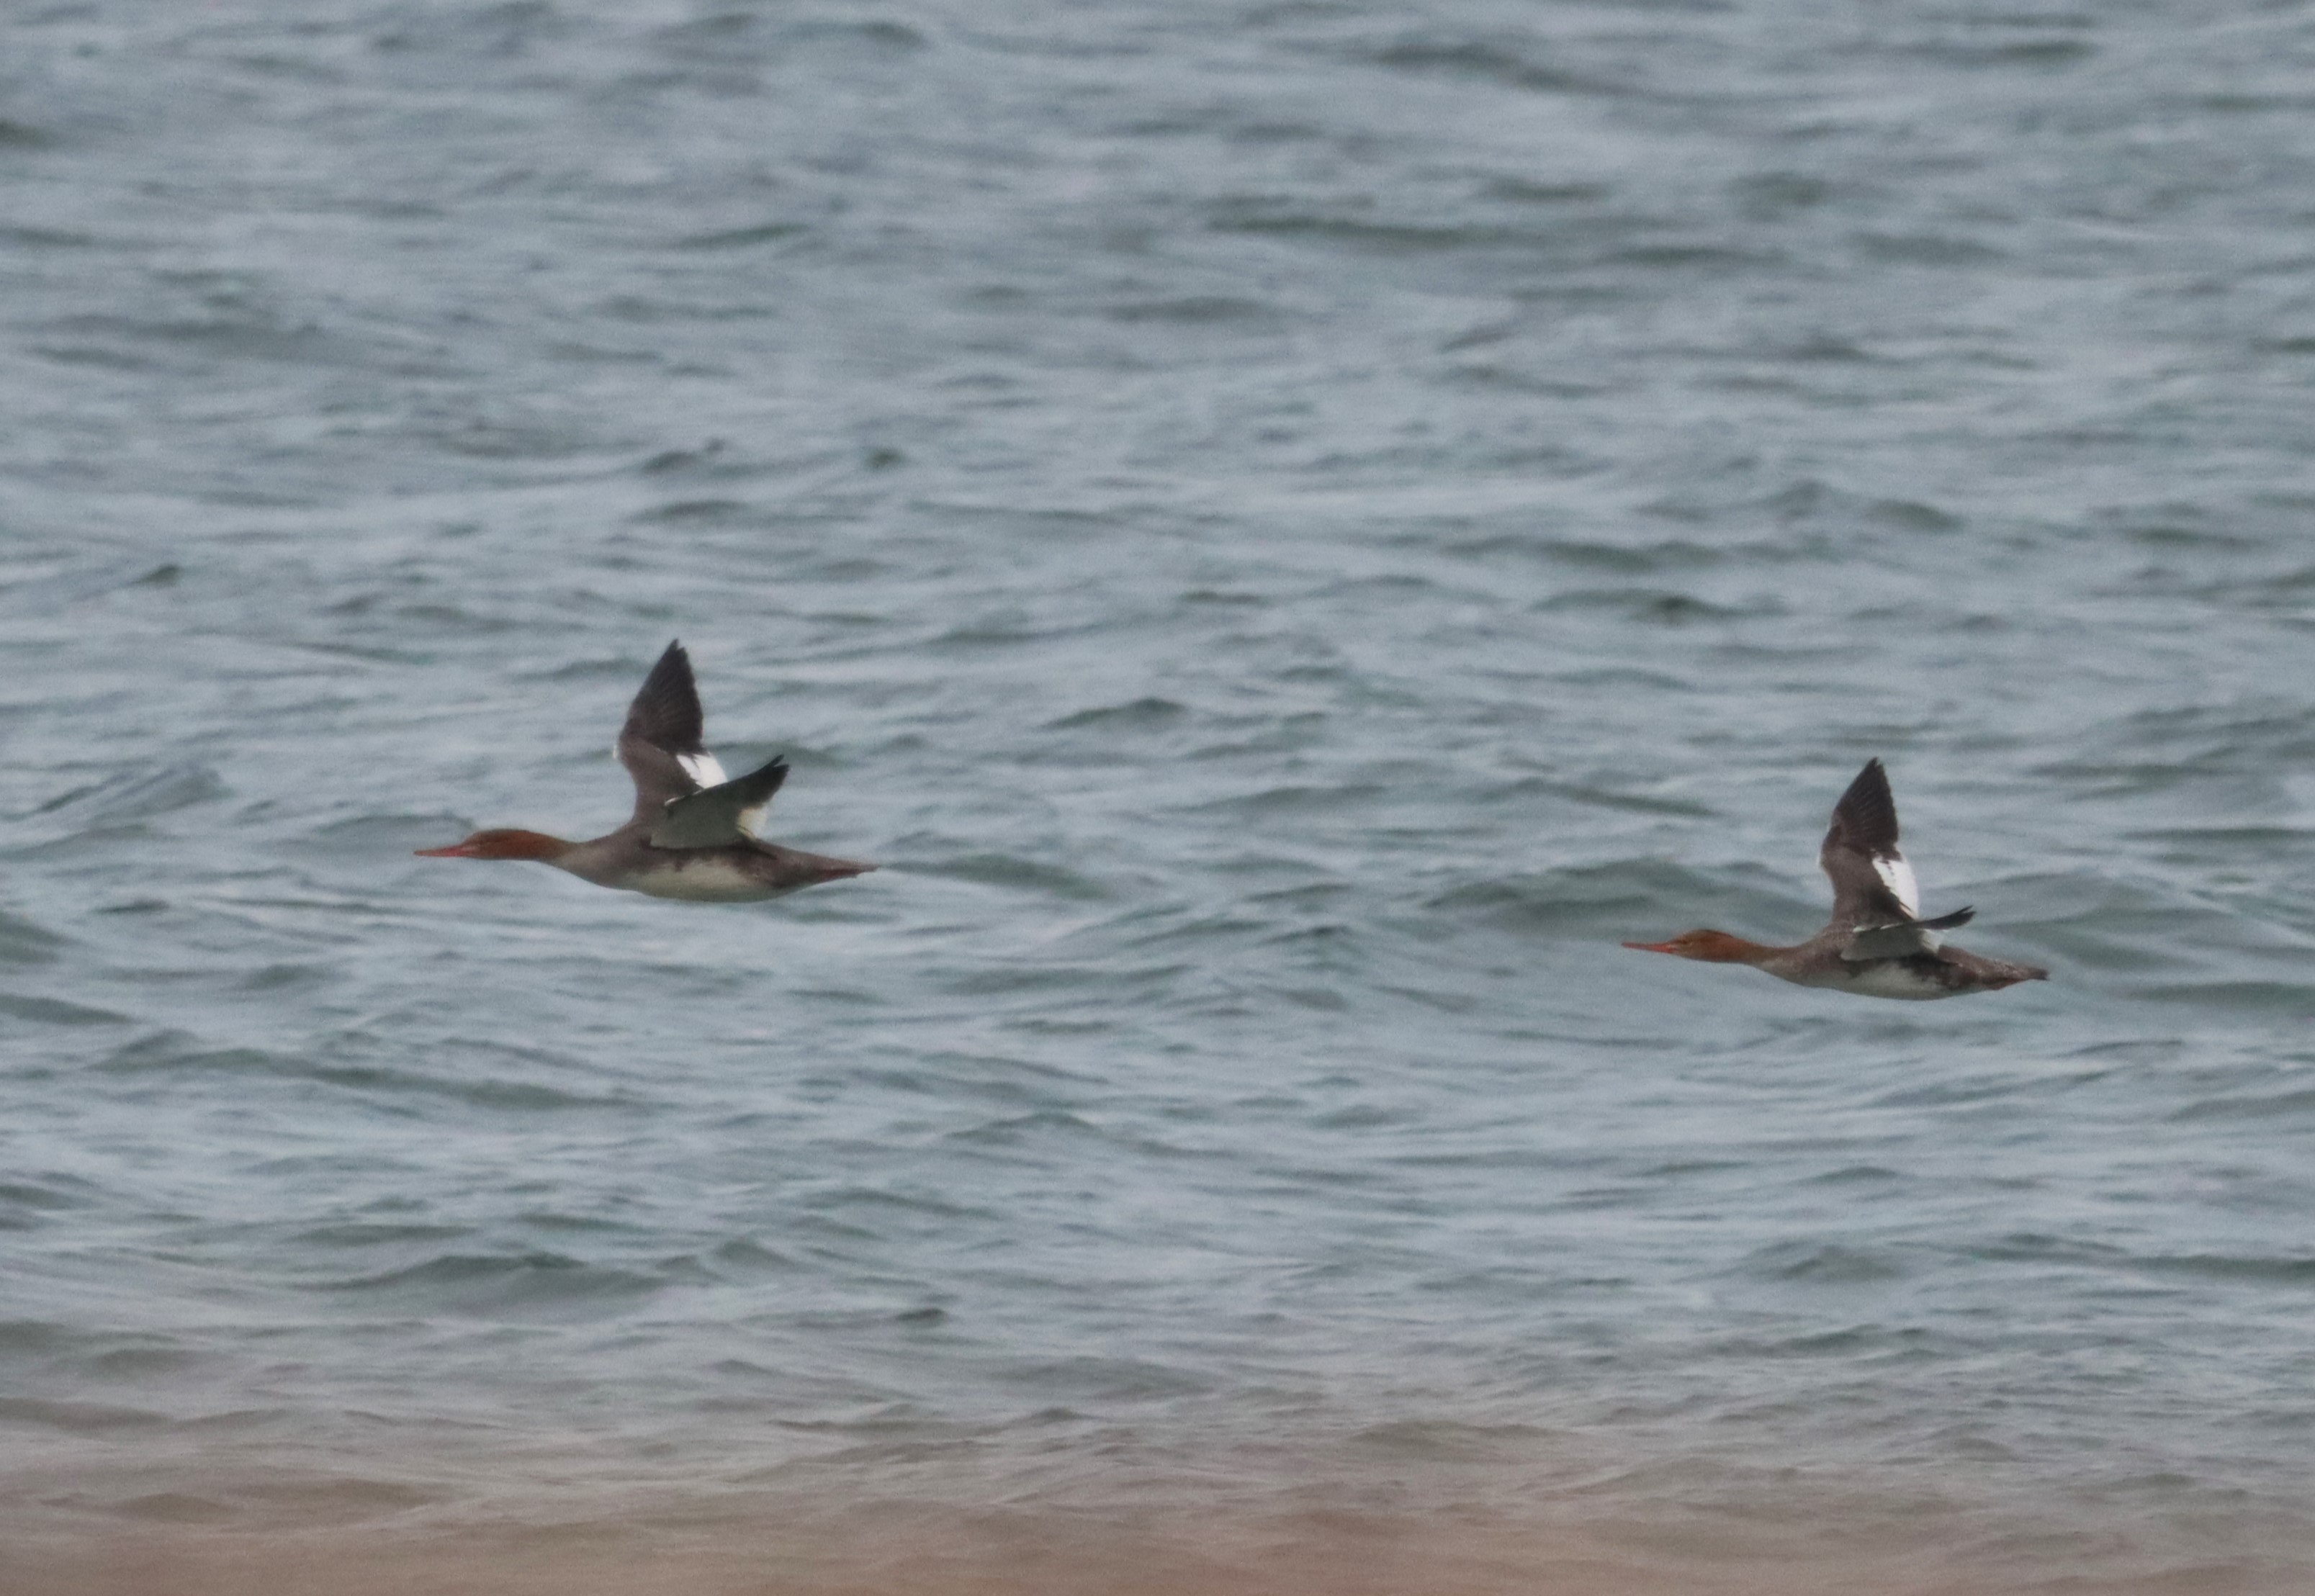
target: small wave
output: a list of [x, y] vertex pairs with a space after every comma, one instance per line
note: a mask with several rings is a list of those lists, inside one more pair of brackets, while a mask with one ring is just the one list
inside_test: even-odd
[[80, 1184], [76, 1182], [42, 1183], [19, 1179], [0, 1184], [0, 1204], [39, 1212], [64, 1211], [93, 1206], [94, 1199], [84, 1193], [58, 1189], [59, 1184]]
[[82, 1366], [99, 1379], [112, 1380], [139, 1380], [159, 1376], [178, 1374], [200, 1367], [208, 1361], [202, 1352], [184, 1347], [146, 1345], [112, 1348], [81, 1359]]
[[1794, 915], [1791, 900], [1723, 873], [1700, 872], [1655, 858], [1635, 858], [1467, 882], [1429, 900], [1424, 907], [1437, 913], [1477, 917], [1506, 929], [1554, 937], [1583, 936], [1622, 940], [1676, 918], [1683, 925], [1775, 921]]
[[894, 866], [901, 872], [1034, 892], [1080, 901], [1101, 901], [1113, 896], [1104, 884], [1065, 867], [1003, 854], [977, 854], [932, 863], [914, 862]]
[[1287, 318], [1280, 307], [1260, 301], [1225, 296], [1188, 296], [1177, 298], [1131, 301], [1111, 306], [1105, 313], [1110, 319], [1126, 324], [1155, 324], [1168, 327], [1264, 327], [1282, 324]]
[[111, 1504], [109, 1510], [117, 1516], [150, 1522], [183, 1525], [225, 1522], [236, 1516], [234, 1507], [223, 1501], [183, 1492], [162, 1492], [132, 1496]]
[[0, 1014], [35, 1023], [72, 1026], [102, 1025], [132, 1023], [128, 1016], [107, 1010], [93, 1008], [54, 998], [21, 996], [0, 992]]
[[1678, 590], [1622, 588], [1576, 590], [1557, 594], [1531, 607], [1540, 614], [1575, 610], [1614, 610], [1631, 619], [1655, 625], [1676, 626], [1706, 622], [1726, 622], [1755, 618], [1781, 613], [1780, 607], [1767, 599], [1742, 607], [1719, 604]]
[[1286, 210], [1264, 210], [1225, 203], [1208, 223], [1214, 232], [1336, 245], [1373, 253], [1390, 254], [1432, 253], [1537, 243], [1521, 229], [1471, 224], [1426, 224], [1414, 221], [1392, 222]]
[[2129, 989], [2131, 996], [2148, 1001], [2188, 1003], [2202, 1006], [2257, 1014], [2315, 1015], [2315, 983], [2221, 980], [2204, 982], [2173, 982], [2145, 985]]
[[61, 813], [70, 817], [112, 823], [149, 819], [226, 796], [230, 791], [215, 770], [205, 765], [186, 763], [127, 773], [62, 794], [40, 806], [36, 813]]
[[826, 1218], [828, 1214], [860, 1211], [934, 1216], [944, 1219], [990, 1218], [989, 1210], [965, 1205], [923, 1191], [901, 1191], [856, 1184], [848, 1184], [815, 1193], [802, 1200], [802, 1205], [816, 1219], [833, 1228], [838, 1234], [852, 1237], [865, 1237], [874, 1233]]
[[519, 1311], [588, 1311], [611, 1309], [660, 1292], [668, 1283], [663, 1278], [630, 1270], [595, 1264], [559, 1253], [531, 1252], [516, 1255], [448, 1255], [402, 1269], [315, 1284], [306, 1289], [321, 1291], [384, 1297], [407, 1306], [423, 1305], [443, 1311], [483, 1314]]
[[1254, 793], [1190, 804], [1186, 812], [1255, 816], [1319, 812], [1391, 795], [1391, 789], [1376, 783], [1348, 783], [1329, 786], [1291, 782]]
[[674, 241], [673, 248], [688, 251], [724, 251], [750, 249], [785, 241], [810, 232], [809, 225], [802, 222], [775, 219], [747, 226], [690, 235]]
[[1872, 259], [1885, 262], [1934, 266], [1981, 266], [2004, 258], [2004, 252], [1971, 239], [1941, 234], [1891, 235], [1866, 233], [1858, 235], [1856, 241], [1861, 252]]
[[442, 1501], [446, 1493], [398, 1481], [349, 1476], [250, 1481], [236, 1485], [236, 1495], [293, 1509], [303, 1521], [359, 1518], [401, 1512]]
[[1064, 731], [1086, 729], [1119, 730], [1141, 730], [1171, 726], [1181, 721], [1188, 713], [1183, 705], [1163, 697], [1145, 696], [1125, 704], [1081, 710], [1046, 723], [1044, 731]]
[[654, 44], [668, 57], [720, 66], [736, 62], [771, 66], [835, 51], [858, 58], [905, 58], [927, 49], [931, 40], [915, 27], [888, 19], [843, 20], [815, 18], [776, 22], [750, 12], [723, 11], [660, 28], [651, 36]]
[[1607, 252], [1602, 257], [1603, 263], [1655, 270], [1680, 270], [1703, 269], [1715, 273], [1743, 274], [1766, 273], [1787, 264], [1786, 257], [1778, 252], [1733, 247], [1716, 244], [1667, 242], [1659, 244], [1629, 245]]
[[303, 855], [330, 858], [401, 862], [417, 847], [440, 846], [468, 827], [464, 820], [441, 811], [372, 813], [339, 820], [308, 830], [297, 837], [290, 846]]
[[98, 1435], [129, 1431], [161, 1429], [172, 1422], [167, 1414], [143, 1409], [74, 1401], [0, 1396], [0, 1420], [57, 1430], [77, 1435]]
[[2009, 1233], [1991, 1242], [1969, 1250], [1968, 1255], [1975, 1259], [2012, 1263], [2033, 1263], [2111, 1267], [2129, 1262], [2129, 1255], [2122, 1248], [2107, 1244], [2088, 1242], [2044, 1232], [2027, 1231]]
[[1486, 562], [1510, 555], [1618, 574], [1637, 575], [1715, 567], [1762, 546], [1758, 545], [1707, 545], [1683, 539], [1619, 543], [1505, 533], [1447, 543], [1441, 551], [1451, 557]]
[[1909, 1272], [1887, 1249], [1861, 1247], [1848, 1245], [1794, 1242], [1775, 1245], [1750, 1254], [1738, 1267], [1742, 1272], [1780, 1281], [1821, 1285], [1843, 1285], [1870, 1283], [1902, 1278]]
[[2186, 1275], [2211, 1280], [2300, 1286], [2315, 1285], [2315, 1256], [2287, 1257], [2196, 1254], [2156, 1255], [2137, 1260], [2137, 1266], [2153, 1273]]
[[433, 1242], [451, 1240], [473, 1234], [470, 1227], [405, 1223], [351, 1222], [315, 1227], [297, 1233], [290, 1238], [295, 1242], [327, 1247], [359, 1247], [412, 1242]]
[[1541, 796], [1565, 799], [1588, 806], [1619, 812], [1701, 820], [1712, 819], [1712, 809], [1695, 801], [1627, 792], [1595, 785], [1529, 776], [1484, 790], [1480, 800], [1489, 805], [1514, 803]]
[[13, 1354], [46, 1355], [70, 1347], [84, 1334], [76, 1327], [43, 1320], [0, 1320], [0, 1357]]
[[1103, 1402], [1143, 1401], [1200, 1395], [1212, 1388], [1211, 1380], [1190, 1370], [1137, 1359], [1074, 1356], [1051, 1359], [1021, 1358], [1005, 1373], [1009, 1381], [1036, 1389], [1049, 1402], [1059, 1400], [1089, 1407]]
[[28, 920], [0, 911], [0, 962], [24, 965], [44, 964], [54, 962], [66, 939]]
[[1956, 40], [1927, 41], [1906, 47], [1903, 52], [1944, 65], [1969, 69], [2018, 68], [2049, 69], [2071, 66], [2093, 57], [2098, 48], [2089, 40], [2071, 37], [2052, 37], [1993, 44], [1965, 43]]
[[1034, 1139], [1056, 1133], [1068, 1139], [1107, 1137], [1101, 1128], [1067, 1111], [1049, 1110], [995, 1120], [945, 1134], [945, 1140], [977, 1146], [1015, 1147]]
[[1828, 1185], [1880, 1184], [1900, 1181], [1905, 1178], [1900, 1172], [1884, 1166], [1873, 1165], [1853, 1165], [1808, 1177], [1808, 1184]]
[[2315, 1087], [2276, 1094], [2239, 1095], [2204, 1099], [2178, 1110], [2169, 1116], [2171, 1122], [2182, 1123], [2210, 1120], [2240, 1120], [2260, 1122], [2285, 1119], [2315, 1113]]
[[708, 1256], [718, 1272], [733, 1278], [752, 1279], [792, 1272], [803, 1267], [799, 1261], [778, 1250], [749, 1237], [734, 1237], [717, 1246]]
[[755, 505], [745, 500], [724, 497], [706, 497], [674, 501], [635, 512], [628, 518], [630, 524], [641, 526], [715, 527], [743, 525], [760, 513]]
[[389, 1095], [412, 1094], [450, 1098], [481, 1107], [518, 1110], [628, 1109], [634, 1105], [625, 1097], [582, 1095], [533, 1082], [484, 1078], [445, 1077], [384, 1065], [344, 1064], [281, 1055], [255, 1048], [207, 1048], [182, 1032], [164, 1031], [146, 1035], [115, 1051], [96, 1067], [111, 1074], [196, 1072], [260, 1075], [309, 1080], [345, 1088]]
[[1395, 1459], [1450, 1462], [1508, 1462], [1532, 1456], [1537, 1448], [1557, 1444], [1565, 1438], [1557, 1432], [1530, 1424], [1483, 1424], [1457, 1421], [1406, 1419], [1368, 1426], [1349, 1435], [1351, 1444]]
[[1556, 95], [1619, 96], [1631, 93], [1625, 85], [1534, 60], [1516, 40], [1436, 40], [1409, 39], [1362, 52], [1373, 65], [1398, 72], [1453, 77], [1528, 92]]
[[945, 989], [959, 995], [997, 997], [1010, 995], [1083, 991], [1115, 996], [1166, 983], [1195, 971], [1190, 964], [1170, 963], [1124, 970], [1110, 963], [1023, 963], [958, 973], [944, 983]]

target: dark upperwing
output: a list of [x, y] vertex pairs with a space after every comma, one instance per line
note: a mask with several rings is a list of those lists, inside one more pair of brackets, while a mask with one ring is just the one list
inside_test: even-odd
[[632, 703], [616, 743], [617, 757], [634, 779], [637, 794], [636, 820], [656, 821], [668, 803], [701, 791], [699, 783], [676, 756], [704, 754], [704, 716], [688, 655], [679, 641], [670, 643], [647, 677]]
[[1820, 864], [1834, 887], [1832, 924], [1849, 928], [1913, 921], [1917, 910], [1896, 895], [1875, 862], [1888, 861], [1911, 880], [1911, 871], [1898, 847], [1899, 829], [1894, 797], [1880, 760], [1870, 758], [1834, 806], [1831, 824], [1821, 848]]

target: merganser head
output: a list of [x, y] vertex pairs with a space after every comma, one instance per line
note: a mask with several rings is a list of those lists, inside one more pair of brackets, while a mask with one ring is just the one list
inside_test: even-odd
[[475, 832], [458, 844], [440, 848], [415, 850], [415, 856], [554, 861], [575, 845], [538, 832], [515, 829], [494, 829]]
[[1699, 961], [1719, 962], [1754, 962], [1765, 950], [1761, 944], [1715, 929], [1697, 929], [1685, 932], [1662, 943], [1625, 942], [1622, 945], [1637, 950], [1659, 953]]

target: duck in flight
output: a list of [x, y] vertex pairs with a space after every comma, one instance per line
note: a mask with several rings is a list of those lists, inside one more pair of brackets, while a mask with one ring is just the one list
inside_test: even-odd
[[704, 718], [690, 661], [679, 641], [663, 652], [633, 702], [615, 749], [634, 781], [637, 796], [633, 818], [615, 831], [584, 842], [571, 842], [527, 829], [483, 829], [450, 847], [417, 851], [420, 856], [541, 861], [599, 885], [693, 901], [735, 902], [770, 899], [821, 882], [856, 876], [875, 868], [874, 864], [820, 856], [758, 839], [755, 830], [789, 770], [784, 758], [776, 758], [751, 774], [730, 780], [702, 742]]
[[1898, 849], [1898, 819], [1885, 772], [1877, 758], [1869, 760], [1835, 805], [1819, 859], [1835, 891], [1832, 918], [1823, 929], [1797, 946], [1767, 946], [1711, 928], [1689, 931], [1661, 943], [1627, 942], [1627, 947], [1708, 962], [1748, 964], [1790, 982], [1890, 999], [1932, 999], [1992, 990], [2048, 977], [2044, 969], [1982, 957], [1943, 944], [1942, 933], [1969, 922], [1974, 910], [1967, 907], [1929, 920], [1919, 918], [1917, 884], [1911, 866]]

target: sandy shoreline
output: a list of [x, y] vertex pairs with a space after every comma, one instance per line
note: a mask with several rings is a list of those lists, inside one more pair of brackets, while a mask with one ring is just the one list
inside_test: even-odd
[[1654, 1519], [1612, 1509], [1574, 1522], [1566, 1503], [1527, 1519], [1492, 1512], [1303, 1505], [1252, 1512], [1076, 1511], [1046, 1505], [980, 1506], [906, 1500], [849, 1503], [780, 1498], [747, 1509], [727, 1500], [691, 1510], [661, 1500], [646, 1512], [457, 1521], [423, 1512], [319, 1527], [142, 1523], [102, 1527], [52, 1512], [0, 1536], [0, 1584], [14, 1596], [417, 1596], [486, 1592], [511, 1596], [891, 1596], [936, 1591], [953, 1596], [1491, 1596], [1519, 1592], [1572, 1596], [1974, 1596], [2065, 1592], [2070, 1596], [2296, 1596], [2315, 1586], [2315, 1547], [2284, 1526], [2237, 1541], [2175, 1526], [2033, 1524], [2025, 1515], [1919, 1521], [1713, 1522], [1697, 1514]]

